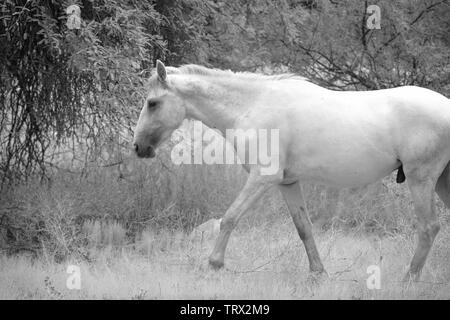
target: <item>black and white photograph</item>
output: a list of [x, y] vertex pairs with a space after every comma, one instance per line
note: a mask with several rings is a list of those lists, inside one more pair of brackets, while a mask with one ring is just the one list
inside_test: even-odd
[[229, 318], [250, 315], [268, 319], [276, 314], [270, 301], [291, 300], [450, 300], [450, 0], [21, 0], [0, 0], [0, 300], [177, 300], [165, 318]]

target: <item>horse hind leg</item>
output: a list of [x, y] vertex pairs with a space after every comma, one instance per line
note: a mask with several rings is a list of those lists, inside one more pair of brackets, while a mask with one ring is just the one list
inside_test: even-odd
[[408, 184], [414, 204], [414, 208], [417, 219], [417, 223], [418, 243], [407, 274], [405, 278], [406, 281], [413, 280], [418, 281], [424, 265], [435, 238], [440, 228], [439, 222], [435, 211], [434, 196], [433, 192], [437, 183], [437, 178], [434, 178], [432, 174], [424, 174], [427, 170], [414, 168], [414, 170], [407, 170], [406, 175]]
[[437, 182], [435, 190], [438, 195], [449, 210], [450, 208], [450, 163], [448, 163], [446, 167], [440, 176]]

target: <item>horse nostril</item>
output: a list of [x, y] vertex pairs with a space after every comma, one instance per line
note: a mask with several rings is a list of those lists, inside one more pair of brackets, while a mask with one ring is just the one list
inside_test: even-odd
[[135, 152], [138, 152], [138, 148], [139, 149], [137, 144], [135, 142], [134, 146]]

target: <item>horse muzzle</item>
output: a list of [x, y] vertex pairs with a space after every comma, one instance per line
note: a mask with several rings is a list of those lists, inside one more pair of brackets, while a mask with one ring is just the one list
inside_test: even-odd
[[139, 146], [139, 145], [135, 143], [134, 145], [134, 149], [138, 157], [143, 158], [151, 158], [155, 157], [156, 153], [155, 154], [155, 149], [150, 145], [146, 147]]

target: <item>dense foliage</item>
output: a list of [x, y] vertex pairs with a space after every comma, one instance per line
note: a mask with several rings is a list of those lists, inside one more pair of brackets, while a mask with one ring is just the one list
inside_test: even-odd
[[56, 145], [70, 143], [74, 146], [83, 140], [93, 149], [101, 136], [109, 136], [131, 126], [130, 116], [133, 109], [141, 100], [144, 74], [153, 62], [154, 55], [164, 50], [165, 42], [157, 33], [162, 17], [154, 10], [152, 3], [136, 1], [85, 1], [79, 3], [82, 7], [82, 25], [80, 30], [67, 29], [65, 9], [71, 2], [49, 1], [6, 1], [1, 5], [0, 28], [0, 40], [2, 44], [0, 54], [1, 81], [0, 102], [1, 106], [0, 125], [1, 150], [0, 173], [4, 179], [14, 179], [27, 177], [37, 169], [43, 174], [51, 161], [51, 157]]
[[[290, 71], [302, 73], [320, 84], [337, 89], [375, 89], [409, 84], [425, 86], [449, 95], [450, 53], [450, 9], [448, 0], [407, 1], [311, 0], [258, 1], [254, 0], [216, 1], [191, 0], [121, 1], [89, 0], [44, 1], [6, 0], [0, 4], [0, 142], [1, 148], [0, 173], [3, 183], [31, 176], [33, 172], [44, 173], [51, 166], [58, 146], [71, 145], [73, 150], [83, 142], [86, 149], [72, 153], [80, 158], [96, 153], [96, 148], [103, 139], [126, 142], [127, 138], [120, 139], [120, 134], [128, 135], [144, 93], [144, 81], [156, 59], [161, 58], [169, 64], [196, 63], [213, 67], [265, 72]], [[68, 30], [66, 8], [74, 3], [81, 7], [82, 26], [79, 30]], [[377, 4], [381, 9], [381, 29], [368, 29], [366, 22], [368, 17], [367, 6]]]

